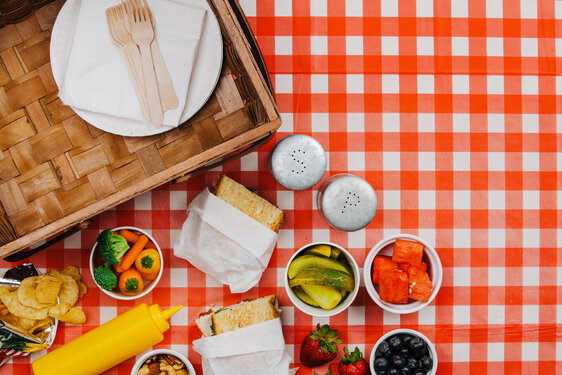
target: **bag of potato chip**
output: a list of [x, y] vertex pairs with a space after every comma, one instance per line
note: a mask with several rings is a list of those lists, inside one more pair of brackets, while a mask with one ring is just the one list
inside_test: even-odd
[[[13, 357], [19, 357], [26, 356], [33, 352], [48, 348], [54, 340], [57, 327], [57, 322], [54, 318], [47, 316], [46, 312], [40, 308], [35, 308], [22, 305], [17, 301], [18, 287], [0, 286], [0, 366]], [[9, 279], [22, 280], [40, 275], [37, 270], [32, 264], [24, 264], [9, 270], [5, 273], [4, 277]]]

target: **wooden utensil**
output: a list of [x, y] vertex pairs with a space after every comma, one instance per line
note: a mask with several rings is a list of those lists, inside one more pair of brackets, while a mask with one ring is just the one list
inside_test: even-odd
[[[176, 108], [179, 104], [177, 95], [173, 86], [172, 81], [167, 68], [156, 39], [155, 37], [151, 44], [151, 49], [155, 71], [158, 81], [163, 110], [172, 109]], [[153, 30], [154, 28], [154, 20], [150, 9], [146, 0], [143, 0], [142, 6], [139, 0], [135, 0], [138, 7], [141, 6], [147, 11]]]
[[133, 7], [132, 12], [132, 18], [130, 13], [129, 18], [133, 39], [140, 49], [141, 58], [149, 112], [151, 122], [156, 125], [162, 125], [163, 119], [163, 115], [162, 106], [160, 100], [150, 45], [154, 38], [154, 31], [147, 11], [142, 7]]
[[121, 47], [125, 53], [127, 61], [127, 66], [133, 79], [134, 88], [143, 114], [146, 119], [150, 121], [146, 95], [142, 70], [141, 58], [139, 50], [132, 38], [130, 33], [125, 29], [124, 22], [124, 14], [121, 6], [115, 6], [107, 9], [106, 13], [111, 37], [115, 43]]
[[[151, 45], [151, 51], [153, 55], [153, 60], [157, 80], [160, 99], [163, 111], [176, 108], [178, 104], [178, 100], [169, 75], [168, 71], [157, 68], [160, 65], [165, 67], [164, 61], [157, 44], [156, 38], [155, 37]], [[123, 0], [122, 5], [124, 13], [125, 27], [128, 32], [131, 33], [130, 20], [129, 14], [132, 14], [132, 3], [126, 0]], [[154, 22], [151, 15], [151, 22], [154, 29]], [[148, 12], [151, 14], [150, 10], [146, 4]], [[166, 85], [167, 89], [163, 89]]]

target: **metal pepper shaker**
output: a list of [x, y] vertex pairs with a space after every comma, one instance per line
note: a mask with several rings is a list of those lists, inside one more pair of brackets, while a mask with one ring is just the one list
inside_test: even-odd
[[325, 152], [320, 143], [312, 137], [302, 134], [294, 134], [281, 139], [274, 147], [270, 153], [268, 162], [270, 171], [279, 184], [291, 190], [304, 190], [310, 188], [319, 182], [324, 175], [326, 168], [327, 160]]
[[356, 231], [362, 229], [370, 223], [375, 215], [377, 207], [377, 199], [376, 194], [372, 186], [365, 180], [357, 176], [350, 174], [337, 174], [325, 180], [322, 184], [318, 193], [317, 200], [318, 209], [323, 217], [332, 227], [345, 231]]

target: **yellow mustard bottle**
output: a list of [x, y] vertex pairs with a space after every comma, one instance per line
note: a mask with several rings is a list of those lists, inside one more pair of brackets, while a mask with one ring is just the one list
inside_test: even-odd
[[162, 341], [164, 332], [170, 328], [167, 320], [184, 306], [181, 305], [162, 311], [157, 304], [149, 306], [143, 303], [120, 315], [100, 326], [32, 362], [32, 368], [35, 375], [60, 375], [64, 374], [81, 375], [97, 375]]

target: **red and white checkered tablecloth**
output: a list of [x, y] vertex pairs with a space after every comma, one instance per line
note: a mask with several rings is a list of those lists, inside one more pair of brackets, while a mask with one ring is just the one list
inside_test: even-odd
[[[192, 321], [211, 304], [230, 304], [246, 298], [278, 293], [283, 310], [284, 333], [289, 352], [298, 360], [301, 340], [316, 323], [328, 323], [343, 330], [344, 344], [359, 347], [368, 356], [373, 345], [383, 333], [401, 326], [419, 330], [435, 343], [439, 361], [438, 374], [493, 373], [562, 374], [562, 214], [562, 1], [432, 0], [240, 0], [261, 45], [273, 81], [283, 122], [275, 140], [296, 132], [314, 136], [329, 154], [329, 175], [346, 171], [366, 178], [375, 188], [380, 204], [375, 218], [366, 229], [349, 234], [330, 228], [315, 209], [316, 189], [294, 192], [280, 187], [267, 171], [267, 156], [274, 143], [221, 169], [230, 176], [259, 192], [286, 212], [286, 221], [279, 233], [278, 246], [258, 286], [243, 295], [234, 295], [186, 262], [173, 256], [170, 250], [184, 220], [187, 204], [196, 194], [216, 180], [216, 171], [176, 185], [165, 185], [96, 217], [91, 227], [31, 259], [40, 268], [60, 268], [72, 264], [80, 265], [90, 290], [82, 303], [89, 322], [83, 326], [61, 325], [53, 348], [57, 347], [142, 302], [188, 306], [172, 318], [172, 328], [159, 346], [185, 352], [200, 372], [200, 358], [190, 343], [201, 336]], [[350, 309], [330, 319], [311, 318], [292, 306], [283, 288], [283, 269], [294, 250], [311, 241], [330, 240], [349, 249], [361, 267], [370, 248], [385, 236], [401, 232], [417, 234], [435, 245], [444, 267], [443, 285], [435, 301], [420, 312], [402, 316], [383, 312], [362, 289]], [[112, 300], [96, 288], [88, 270], [88, 255], [100, 229], [129, 224], [150, 230], [164, 250], [164, 275], [152, 294], [132, 303]], [[0, 369], [1, 374], [31, 374], [30, 358], [15, 360]], [[134, 358], [107, 373], [129, 374]], [[302, 367], [298, 374], [312, 374], [311, 370]]]

